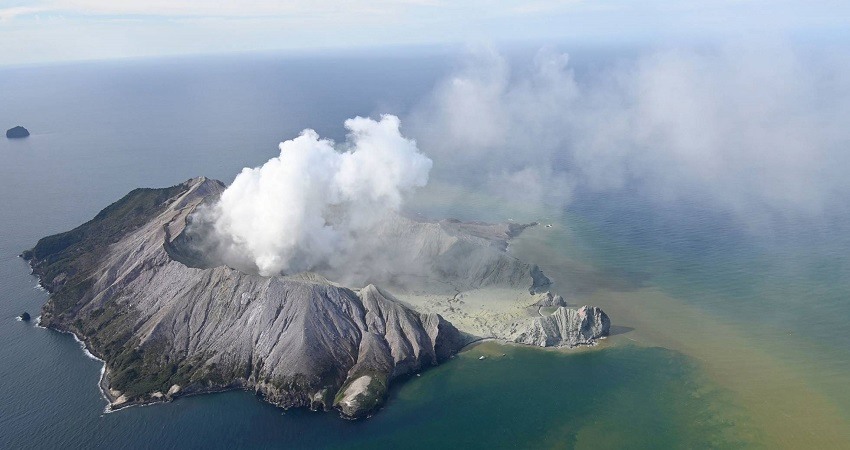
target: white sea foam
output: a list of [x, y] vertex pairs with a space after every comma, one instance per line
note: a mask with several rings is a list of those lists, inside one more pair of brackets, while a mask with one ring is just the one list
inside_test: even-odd
[[74, 333], [68, 333], [73, 336], [74, 340], [79, 344], [85, 355], [91, 359], [102, 362], [104, 362], [105, 361], [101, 359], [92, 354], [87, 348], [84, 341], [80, 340]]
[[[80, 340], [74, 333], [60, 330], [55, 330], [61, 333], [71, 335], [75, 341], [79, 344], [85, 356], [91, 359], [101, 362], [102, 364], [100, 371], [100, 375], [97, 383], [98, 389], [107, 404], [104, 409], [104, 413], [114, 412], [109, 409], [111, 402], [107, 394], [104, 390], [102, 384], [106, 370], [106, 364], [104, 360], [99, 358], [90, 352], [86, 346], [84, 341]], [[37, 327], [44, 329], [48, 329], [41, 325], [41, 316], [37, 316]]]
[[104, 361], [100, 371], [100, 375], [98, 379], [98, 389], [107, 404], [104, 408], [103, 414], [107, 414], [115, 411], [110, 409], [111, 402], [104, 389], [103, 384], [104, 379], [106, 371], [106, 365]]

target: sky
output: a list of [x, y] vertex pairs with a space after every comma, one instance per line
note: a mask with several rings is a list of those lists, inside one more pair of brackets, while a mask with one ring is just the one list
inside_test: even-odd
[[630, 1], [626, 0], [533, 0], [529, 1], [383, 0], [241, 0], [0, 0], [0, 66], [80, 60], [264, 51], [314, 51], [326, 49], [368, 48], [411, 45], [493, 43], [518, 41], [595, 43], [599, 44], [648, 43], [776, 34], [832, 39], [845, 35], [850, 27], [850, 3], [845, 1], [731, 0]]

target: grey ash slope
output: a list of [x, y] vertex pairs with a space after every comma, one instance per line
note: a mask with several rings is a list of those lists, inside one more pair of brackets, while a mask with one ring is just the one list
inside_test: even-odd
[[[224, 267], [204, 269], [190, 268], [168, 256], [165, 245], [183, 232], [187, 216], [206, 199], [219, 194], [224, 187], [220, 182], [199, 178], [168, 189], [135, 191], [80, 228], [41, 240], [34, 249], [23, 254], [52, 295], [43, 310], [42, 324], [78, 335], [94, 354], [104, 359], [107, 367], [104, 385], [114, 407], [157, 400], [188, 393], [237, 388], [254, 389], [272, 403], [285, 407], [303, 406], [328, 410], [336, 402], [344, 414], [354, 417], [368, 413], [380, 404], [392, 379], [442, 362], [466, 343], [463, 335], [437, 314], [418, 314], [371, 284], [358, 292], [331, 284], [317, 276], [263, 278]], [[347, 388], [361, 377], [368, 382], [358, 382], [359, 390]]]
[[[346, 288], [312, 272], [289, 276], [264, 277], [209, 261], [199, 249], [189, 219], [199, 206], [217, 199], [225, 187], [221, 182], [200, 177], [166, 189], [136, 189], [76, 229], [41, 239], [34, 248], [22, 254], [51, 295], [42, 312], [42, 325], [74, 333], [96, 355], [104, 360], [106, 368], [101, 385], [113, 408], [168, 399], [187, 394], [238, 388], [252, 390], [281, 407], [338, 408], [348, 417], [361, 417], [381, 405], [391, 381], [444, 361], [472, 339], [435, 312], [420, 314], [373, 283], [381, 283], [401, 292], [444, 290], [450, 292], [495, 285], [539, 291], [550, 282], [538, 269], [504, 253], [508, 240], [523, 230], [521, 225], [464, 224], [456, 221], [420, 222], [394, 215], [383, 222], [375, 237], [395, 252], [388, 259], [429, 261], [425, 276], [414, 276], [422, 267], [394, 267], [399, 273], [369, 274], [322, 272], [335, 280], [366, 287], [358, 290]], [[535, 345], [586, 345], [607, 332], [607, 316], [596, 308], [590, 316], [557, 311], [564, 318], [538, 318], [517, 329], [514, 341]]]

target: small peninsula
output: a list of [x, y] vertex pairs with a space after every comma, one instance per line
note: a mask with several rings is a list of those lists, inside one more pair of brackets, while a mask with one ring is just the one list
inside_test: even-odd
[[6, 137], [10, 139], [18, 139], [28, 137], [30, 134], [28, 130], [22, 126], [16, 126], [6, 131]]
[[[234, 269], [199, 251], [198, 235], [192, 231], [193, 212], [216, 201], [226, 187], [222, 182], [200, 176], [168, 188], [134, 190], [73, 230], [44, 238], [22, 254], [50, 296], [41, 313], [42, 326], [74, 334], [105, 366], [100, 386], [112, 409], [169, 400], [186, 395], [234, 389], [250, 390], [277, 406], [339, 411], [346, 419], [372, 415], [384, 403], [390, 384], [448, 360], [470, 342], [488, 337], [535, 346], [593, 345], [597, 339], [608, 334], [610, 320], [598, 307], [567, 308], [562, 298], [548, 292], [550, 281], [537, 266], [518, 260], [507, 253], [507, 242], [529, 225], [464, 223], [455, 220], [419, 221], [397, 215], [388, 218], [376, 232], [382, 240], [421, 259], [424, 270], [417, 275], [397, 273], [351, 285], [338, 282], [351, 274], [323, 271], [265, 276]], [[531, 312], [525, 318], [512, 313], [494, 317], [498, 325], [464, 309], [464, 299], [477, 298], [486, 310], [491, 292], [510, 292], [514, 303]], [[550, 316], [540, 314], [541, 304], [557, 308]], [[444, 310], [463, 325], [456, 326], [442, 315]]]

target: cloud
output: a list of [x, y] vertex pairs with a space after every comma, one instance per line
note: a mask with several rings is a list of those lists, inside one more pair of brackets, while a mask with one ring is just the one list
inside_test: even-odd
[[40, 13], [70, 14], [100, 16], [143, 16], [176, 17], [186, 16], [201, 17], [229, 17], [233, 18], [248, 17], [293, 16], [335, 16], [340, 14], [355, 15], [371, 15], [382, 16], [393, 13], [403, 8], [428, 7], [437, 6], [435, 2], [424, 0], [381, 1], [375, 2], [348, 2], [342, 3], [328, 0], [283, 2], [270, 0], [245, 0], [237, 2], [213, 2], [197, 0], [132, 0], [118, 1], [96, 0], [46, 0], [31, 2], [27, 5], [0, 9], [0, 17], [6, 16], [10, 17]]
[[[850, 10], [846, 2], [748, 1], [695, 0], [683, 2], [656, 0], [641, 2], [618, 0], [599, 2], [580, 0], [552, 1], [483, 1], [408, 0], [290, 1], [264, 0], [227, 1], [176, 0], [14, 0], [6, 7], [0, 6], [0, 52], [9, 54], [0, 65], [90, 59], [209, 53], [219, 51], [293, 50], [408, 45], [522, 41], [641, 45], [732, 37], [737, 39], [768, 34], [803, 36], [833, 41], [848, 38]], [[62, 19], [62, 23], [42, 21], [45, 17]]]
[[478, 50], [457, 73], [443, 81], [411, 117], [411, 128], [421, 147], [435, 158], [435, 177], [467, 173], [466, 183], [509, 199], [565, 207], [577, 192], [634, 190], [644, 196], [665, 201], [696, 201], [747, 220], [772, 216], [811, 217], [841, 203], [850, 192], [850, 181], [842, 172], [850, 163], [850, 85], [848, 61], [819, 54], [803, 54], [789, 45], [733, 45], [707, 50], [654, 51], [630, 60], [622, 60], [578, 78], [565, 54], [546, 48], [537, 53], [530, 70], [514, 66], [491, 49]]
[[438, 171], [453, 174], [463, 174], [463, 178], [475, 188], [485, 188], [510, 200], [557, 205], [567, 203], [572, 194], [573, 181], [564, 170], [557, 168], [564, 166], [562, 150], [567, 145], [571, 132], [562, 126], [574, 126], [572, 105], [579, 95], [578, 87], [568, 66], [568, 56], [545, 49], [535, 57], [533, 72], [528, 77], [515, 78], [507, 61], [492, 48], [477, 48], [459, 72], [440, 83], [433, 94], [411, 115], [411, 128], [421, 145], [434, 155]]
[[16, 6], [18, 7], [0, 8], [0, 21], [9, 21], [17, 17], [37, 14], [43, 12], [50, 10], [44, 7], [30, 6]]
[[344, 122], [349, 134], [346, 142], [338, 146], [309, 129], [296, 138], [280, 144], [280, 154], [260, 167], [244, 169], [222, 195], [218, 203], [200, 213], [193, 226], [207, 237], [201, 241], [215, 244], [219, 259], [231, 266], [268, 276], [283, 273], [295, 273], [335, 264], [364, 249], [357, 246], [358, 235], [367, 235], [385, 216], [398, 210], [402, 205], [406, 195], [427, 183], [432, 161], [418, 150], [415, 142], [401, 136], [399, 118], [385, 114], [379, 121], [358, 117]]

